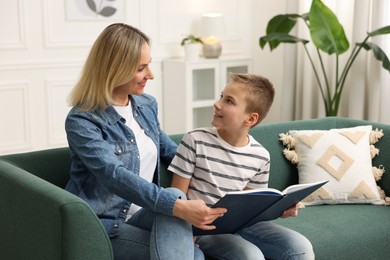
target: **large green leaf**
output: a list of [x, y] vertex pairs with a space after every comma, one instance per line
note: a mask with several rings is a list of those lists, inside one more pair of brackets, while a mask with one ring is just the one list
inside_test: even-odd
[[296, 14], [285, 14], [281, 15], [278, 15], [272, 18], [269, 22], [266, 29], [266, 33], [268, 34], [276, 32], [282, 32], [286, 33], [290, 32], [293, 27], [294, 27], [297, 21], [297, 18], [301, 17], [300, 15]]
[[374, 55], [376, 59], [382, 62], [382, 67], [388, 71], [390, 74], [390, 63], [388, 58], [385, 53], [380, 47], [375, 44], [370, 42], [366, 42], [365, 44], [357, 43], [357, 45], [361, 46], [365, 49], [368, 50], [372, 50]]
[[349, 49], [349, 44], [348, 40], [345, 35], [344, 30], [342, 26], [339, 22], [336, 16], [328, 7], [323, 4], [321, 0], [313, 0], [310, 11], [309, 15], [310, 31], [311, 37], [314, 44], [317, 48], [329, 54], [341, 54]]
[[[282, 15], [278, 15], [274, 17], [268, 22], [266, 30], [266, 35], [268, 35], [274, 33], [283, 33], [288, 34], [291, 30], [296, 24], [297, 20], [297, 18], [301, 17], [300, 15], [296, 14], [284, 14]], [[275, 49], [280, 43], [277, 39], [272, 41], [268, 41], [271, 50]], [[262, 49], [267, 42], [263, 42], [260, 38], [260, 45]]]
[[368, 35], [372, 37], [375, 36], [379, 35], [388, 34], [390, 33], [390, 25], [388, 26], [386, 26], [373, 31], [368, 33]]
[[[278, 32], [268, 34], [267, 35], [260, 38], [259, 43], [262, 49], [266, 44], [268, 41], [268, 43], [272, 42], [283, 43], [296, 43], [300, 42], [304, 44], [308, 43], [309, 41], [304, 39], [298, 38], [294, 36], [290, 35], [286, 33], [276, 33]], [[271, 51], [274, 49], [270, 43], [270, 45]]]

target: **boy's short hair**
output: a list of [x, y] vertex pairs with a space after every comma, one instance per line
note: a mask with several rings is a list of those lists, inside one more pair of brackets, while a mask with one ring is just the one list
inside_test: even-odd
[[274, 99], [275, 91], [272, 83], [266, 78], [258, 75], [245, 73], [230, 73], [230, 82], [234, 82], [241, 83], [248, 89], [246, 112], [254, 112], [259, 114], [259, 119], [255, 125], [261, 122], [266, 116], [269, 111]]

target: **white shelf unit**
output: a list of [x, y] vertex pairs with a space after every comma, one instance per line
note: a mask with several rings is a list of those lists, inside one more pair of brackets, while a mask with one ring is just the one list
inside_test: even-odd
[[239, 56], [226, 56], [216, 59], [206, 59], [202, 58], [196, 61], [186, 61], [182, 58], [165, 59], [163, 63], [163, 129], [169, 134], [173, 134], [184, 133], [190, 130], [200, 127], [210, 126], [214, 110], [213, 106], [215, 102], [219, 98], [221, 91], [225, 86], [230, 72], [239, 73], [249, 73], [252, 69], [252, 59]]

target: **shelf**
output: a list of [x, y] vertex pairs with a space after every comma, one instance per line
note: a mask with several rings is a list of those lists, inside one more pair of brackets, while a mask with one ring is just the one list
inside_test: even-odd
[[214, 98], [215, 87], [214, 82], [215, 74], [215, 70], [212, 68], [209, 68], [205, 69], [194, 69], [192, 73], [193, 73], [192, 77], [193, 95], [193, 100], [195, 101], [199, 100], [212, 99]]
[[180, 58], [167, 59], [163, 61], [163, 115], [162, 128], [169, 134], [177, 134], [184, 133], [196, 128], [201, 127], [210, 126], [214, 111], [214, 104], [219, 98], [222, 90], [228, 81], [229, 73], [246, 73], [251, 72], [252, 64], [252, 60], [241, 56], [222, 56], [221, 58], [215, 59], [200, 59], [196, 61], [186, 61]]
[[196, 101], [192, 103], [192, 107], [196, 108], [209, 107], [213, 107], [216, 100], [214, 99], [210, 100], [208, 100]]
[[203, 108], [195, 108], [193, 112], [193, 128], [207, 127], [211, 126], [212, 116], [213, 118], [214, 112], [214, 108], [212, 107], [205, 107]]

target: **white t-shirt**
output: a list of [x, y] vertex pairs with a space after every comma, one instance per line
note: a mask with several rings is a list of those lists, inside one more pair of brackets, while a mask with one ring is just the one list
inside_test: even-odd
[[[157, 162], [157, 150], [156, 146], [150, 137], [146, 135], [144, 131], [136, 121], [133, 116], [131, 103], [130, 100], [128, 106], [113, 106], [118, 113], [120, 115], [126, 120], [126, 124], [134, 133], [138, 148], [140, 157], [140, 171], [139, 175], [146, 180], [151, 183], [153, 181], [153, 177]], [[139, 206], [133, 203], [130, 208], [127, 214], [127, 219], [131, 217], [131, 216], [141, 208]]]

